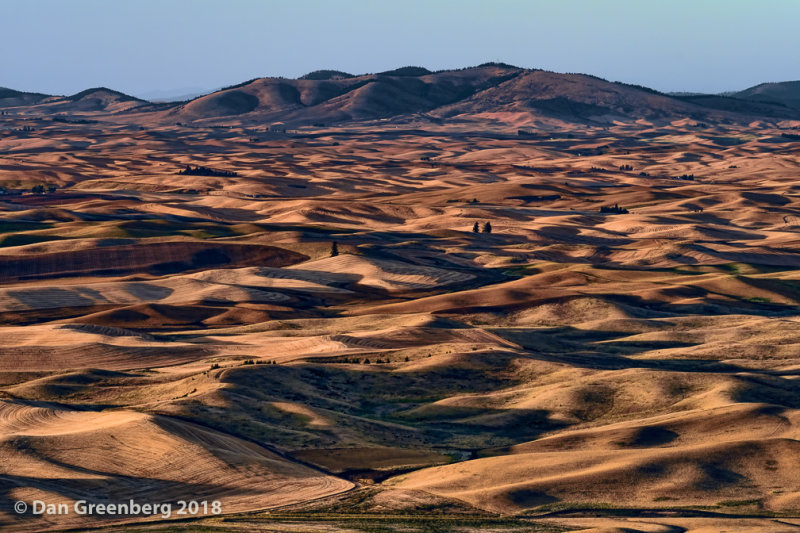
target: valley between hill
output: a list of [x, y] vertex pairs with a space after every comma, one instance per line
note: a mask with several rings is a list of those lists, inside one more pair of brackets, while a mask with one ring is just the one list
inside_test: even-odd
[[[190, 103], [170, 111], [72, 109], [69, 120], [57, 120], [33, 106], [0, 119], [0, 408], [0, 492], [4, 500], [221, 500], [226, 517], [172, 525], [135, 518], [18, 515], [0, 508], [0, 527], [11, 532], [128, 525], [132, 530], [378, 531], [439, 526], [445, 531], [528, 531], [596, 528], [631, 531], [716, 531], [723, 526], [785, 532], [800, 525], [800, 356], [800, 190], [796, 122], [708, 111], [710, 120], [686, 118], [692, 104], [642, 92], [635, 104], [657, 109], [626, 121], [580, 107], [594, 119], [580, 120], [558, 106], [523, 112], [494, 86], [425, 114], [269, 129], [244, 117], [209, 118], [208, 106], [239, 105], [239, 100]], [[527, 85], [545, 73], [518, 73], [503, 84]], [[328, 119], [355, 108], [330, 104]], [[189, 165], [207, 171], [179, 174]], [[486, 83], [484, 71], [469, 83]]]

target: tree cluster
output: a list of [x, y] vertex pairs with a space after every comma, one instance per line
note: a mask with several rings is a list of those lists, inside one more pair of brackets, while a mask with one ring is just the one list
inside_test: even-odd
[[201, 166], [195, 166], [187, 165], [184, 170], [178, 171], [178, 175], [193, 175], [213, 177], [234, 177], [238, 176], [238, 173], [233, 171], [219, 170]]
[[31, 192], [34, 194], [38, 194], [53, 193], [57, 190], [56, 186], [51, 184], [46, 186], [39, 184], [31, 187]]
[[620, 214], [626, 214], [630, 212], [626, 209], [621, 207], [615, 202], [614, 206], [601, 206], [600, 211], [601, 213]]

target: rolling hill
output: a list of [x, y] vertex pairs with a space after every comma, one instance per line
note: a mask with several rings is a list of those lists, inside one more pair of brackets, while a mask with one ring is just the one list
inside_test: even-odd
[[120, 92], [103, 87], [97, 87], [84, 90], [70, 96], [52, 96], [35, 93], [25, 93], [9, 89], [0, 89], [0, 107], [13, 108], [15, 113], [32, 114], [111, 114], [129, 110], [133, 108], [148, 104], [148, 102]]
[[786, 81], [788, 82], [767, 83], [763, 83], [733, 94], [734, 97], [747, 100], [775, 104], [800, 110], [800, 81]]
[[57, 97], [3, 93], [33, 103], [3, 108], [0, 162], [0, 488], [6, 501], [68, 503], [102, 494], [100, 501], [205, 499], [222, 501], [225, 516], [197, 516], [193, 523], [140, 523], [161, 516], [40, 516], [0, 507], [0, 529], [23, 532], [105, 527], [107, 531], [451, 531], [461, 533], [528, 531], [784, 531], [800, 517], [800, 387], [800, 271], [798, 141], [790, 107], [727, 96], [675, 96], [593, 77], [488, 64], [468, 69], [432, 72], [417, 66], [358, 76], [322, 70], [297, 79], [259, 78], [182, 103], [155, 105], [103, 88]]
[[336, 122], [382, 118], [400, 115], [427, 112], [441, 106], [456, 102], [517, 75], [521, 69], [487, 65], [466, 70], [435, 73], [417, 69], [409, 70], [399, 69], [384, 73], [350, 77], [337, 73], [313, 73], [297, 80], [274, 78], [261, 78], [207, 95], [178, 106], [167, 112], [166, 116], [185, 121], [199, 121], [233, 116], [244, 122], [261, 122], [280, 121], [290, 123]]
[[2, 87], [0, 87], [0, 108], [23, 106], [30, 105], [38, 103], [47, 98], [51, 97], [40, 93], [24, 92]]
[[800, 119], [800, 99], [796, 82], [763, 84], [729, 96], [709, 95], [669, 95], [644, 87], [609, 81], [591, 75], [559, 73], [535, 69], [525, 69], [501, 63], [487, 63], [476, 67], [432, 72], [422, 67], [404, 67], [379, 73], [356, 75], [334, 70], [318, 70], [296, 79], [267, 77], [250, 80], [183, 102], [155, 105], [108, 88], [92, 88], [68, 97], [51, 97], [6, 89], [0, 90], [0, 105], [24, 114], [121, 115], [136, 123], [267, 126], [281, 122], [281, 127], [322, 126], [369, 120], [388, 119], [399, 121], [486, 120], [521, 126], [529, 126], [554, 120], [570, 122], [607, 124], [617, 121], [693, 119], [698, 120], [729, 120], [745, 123], [757, 118]]

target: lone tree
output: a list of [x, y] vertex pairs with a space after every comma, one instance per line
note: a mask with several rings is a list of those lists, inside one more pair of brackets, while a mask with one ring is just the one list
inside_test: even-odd
[[338, 246], [336, 242], [332, 242], [331, 246], [330, 257], [334, 257], [339, 255]]
[[492, 228], [491, 223], [487, 221], [484, 225], [482, 231], [483, 233], [487, 233], [488, 234], [492, 232]]
[[479, 233], [479, 223], [476, 221], [473, 226], [473, 227], [472, 231], [475, 233]]

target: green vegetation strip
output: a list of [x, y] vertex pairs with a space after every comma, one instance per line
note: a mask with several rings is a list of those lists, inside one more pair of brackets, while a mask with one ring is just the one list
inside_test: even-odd
[[[128, 533], [163, 532], [202, 532], [241, 531], [301, 523], [327, 526], [324, 530], [333, 533], [340, 531], [358, 531], [366, 533], [394, 533], [401, 531], [412, 533], [458, 533], [477, 532], [490, 530], [497, 532], [508, 531], [530, 533], [571, 531], [572, 528], [551, 524], [534, 523], [530, 520], [510, 517], [494, 517], [451, 515], [392, 515], [370, 514], [288, 513], [275, 513], [263, 512], [212, 518], [182, 521], [175, 523], [141, 524], [103, 528], [93, 528], [81, 531], [94, 531], [101, 530]], [[293, 528], [286, 531], [300, 531]]]

